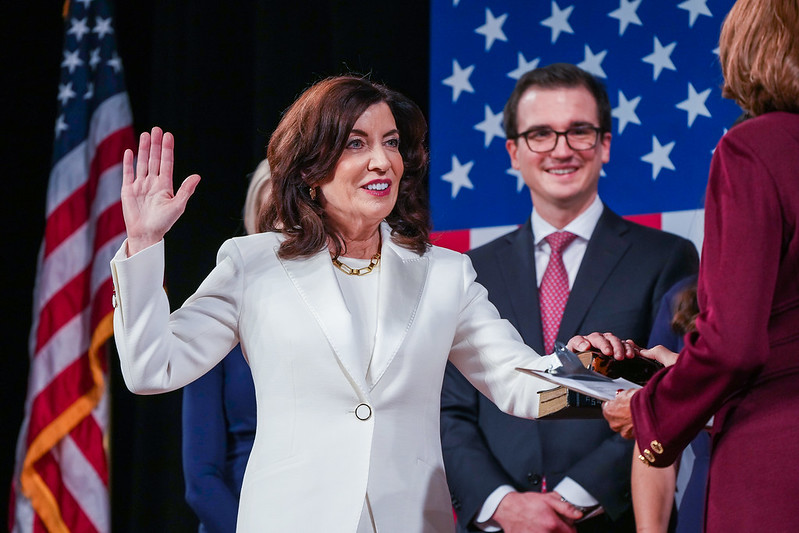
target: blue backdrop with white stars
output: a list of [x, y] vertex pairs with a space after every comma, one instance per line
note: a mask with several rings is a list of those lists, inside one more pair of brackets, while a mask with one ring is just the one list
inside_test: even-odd
[[710, 160], [717, 141], [742, 112], [734, 102], [721, 97], [722, 76], [718, 58], [718, 33], [733, 0], [664, 1], [660, 0], [433, 0], [431, 6], [430, 136], [431, 161], [430, 192], [435, 231], [521, 224], [531, 212], [530, 195], [519, 174], [511, 168], [502, 127], [502, 109], [519, 76], [528, 70], [556, 62], [574, 63], [598, 77], [606, 85], [613, 110], [611, 157], [600, 181], [600, 197], [620, 215], [649, 214], [702, 208]]

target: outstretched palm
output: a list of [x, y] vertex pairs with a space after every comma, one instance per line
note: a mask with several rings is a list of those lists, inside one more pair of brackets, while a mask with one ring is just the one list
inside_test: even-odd
[[128, 254], [132, 255], [145, 248], [160, 241], [184, 211], [188, 200], [193, 193], [200, 179], [200, 175], [194, 174], [186, 178], [175, 194], [173, 190], [172, 176], [174, 159], [174, 137], [169, 133], [163, 133], [160, 128], [154, 127], [150, 133], [141, 133], [139, 144], [138, 159], [134, 173], [134, 159], [132, 150], [126, 150], [123, 159], [123, 180], [121, 194], [124, 219], [128, 238]]

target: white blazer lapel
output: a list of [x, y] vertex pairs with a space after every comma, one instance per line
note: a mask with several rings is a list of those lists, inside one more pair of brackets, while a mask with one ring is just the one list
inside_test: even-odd
[[360, 324], [359, 320], [354, 321], [344, 301], [330, 258], [329, 251], [325, 250], [310, 258], [298, 260], [281, 260], [282, 265], [305, 303], [327, 338], [346, 376], [355, 388], [361, 398], [365, 399], [368, 388], [365, 381], [363, 348], [356, 340], [361, 338], [357, 331]]
[[377, 366], [370, 368], [371, 388], [375, 386], [395, 357], [413, 321], [424, 290], [428, 268], [428, 257], [419, 255], [414, 252], [394, 244], [391, 240], [389, 227], [383, 223], [383, 243], [381, 262], [381, 274], [378, 309], [378, 322], [372, 361], [377, 362]]

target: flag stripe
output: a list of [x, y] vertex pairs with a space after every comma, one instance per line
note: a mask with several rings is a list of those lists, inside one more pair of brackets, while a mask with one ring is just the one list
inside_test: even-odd
[[88, 303], [88, 296], [86, 292], [90, 277], [89, 269], [85, 269], [65, 284], [61, 288], [39, 312], [40, 318], [38, 329], [36, 349], [36, 356], [55, 333], [68, 322], [81, 313]]
[[[45, 255], [45, 261], [87, 223], [87, 213], [91, 214], [89, 220], [106, 210], [110, 204], [119, 203], [119, 191], [121, 187], [121, 181], [113, 179], [121, 174], [121, 162], [120, 153], [115, 154], [115, 161], [107, 160], [108, 168], [104, 169], [77, 190], [60, 205], [55, 209], [45, 230]], [[84, 255], [91, 257], [91, 250], [85, 250]], [[100, 152], [108, 157], [111, 151]], [[103, 173], [109, 170], [107, 180]], [[98, 225], [97, 229], [102, 231], [103, 227]]]
[[701, 254], [703, 244], [704, 232], [704, 208], [697, 210], [675, 211], [662, 213], [662, 230], [684, 236], [693, 242]]
[[[704, 209], [640, 215], [629, 215], [624, 218], [642, 225], [684, 236], [692, 240], [699, 251], [701, 251], [703, 239], [704, 215]], [[496, 226], [498, 227], [479, 228], [433, 232], [431, 236], [433, 244], [464, 253], [488, 242], [519, 227], [517, 226]]]
[[431, 239], [432, 243], [439, 246], [462, 252], [468, 250], [470, 247], [468, 230], [452, 230], [454, 231], [436, 232], [431, 235]]
[[[56, 162], [52, 170], [48, 187], [46, 216], [49, 217], [53, 210], [77, 189], [81, 187], [89, 178], [89, 165], [95, 151], [90, 142], [84, 141], [73, 148]], [[105, 101], [98, 105], [91, 123], [92, 127], [96, 127], [93, 137], [97, 139], [101, 139], [127, 127], [131, 126], [129, 101], [126, 93], [122, 92], [110, 97]], [[119, 156], [121, 162], [121, 152]]]
[[[38, 351], [34, 360], [29, 378], [29, 396], [32, 397], [40, 393], [48, 383], [52, 376], [57, 375], [89, 348], [89, 338], [85, 330], [86, 317], [90, 310], [84, 309], [81, 315], [72, 319], [50, 338], [47, 344]], [[96, 316], [92, 319], [92, 323], [98, 324], [107, 316], [108, 310], [103, 308], [104, 304], [107, 307], [112, 298], [113, 285], [110, 279], [105, 279], [96, 293], [92, 310]]]
[[[73, 277], [70, 282], [59, 287], [59, 293], [51, 295], [46, 292], [55, 288], [44, 285], [44, 293], [40, 296], [48, 301], [39, 312], [45, 320], [39, 322], [35, 352], [39, 352], [44, 344], [79, 310], [86, 306], [88, 295], [81, 292], [85, 288], [92, 286], [87, 277], [92, 273], [84, 263], [93, 261], [101, 267], [103, 274], [97, 277], [108, 278], [108, 270], [106, 258], [110, 260], [111, 255], [98, 262], [96, 252], [87, 250], [84, 245], [89, 239], [86, 233], [93, 227], [96, 231], [94, 242], [95, 248], [100, 248], [114, 239], [115, 250], [121, 241], [124, 229], [119, 198], [120, 181], [107, 178], [100, 181], [103, 193], [97, 197], [97, 203], [103, 209], [108, 202], [114, 202], [98, 216], [92, 226], [84, 222], [58, 244], [63, 244], [60, 255], [47, 257], [47, 249], [45, 253], [47, 260], [44, 266], [45, 272], [51, 268], [59, 270], [59, 276], [51, 275], [47, 277], [54, 280], [66, 278], [79, 267], [83, 269]], [[116, 161], [112, 162], [108, 156], [102, 166], [118, 170], [122, 169], [119, 161], [122, 150], [120, 143], [124, 141], [133, 142], [132, 129], [127, 128], [114, 134], [112, 141], [104, 150], [99, 150], [97, 154], [112, 154], [116, 151]], [[79, 194], [73, 195], [63, 205], [86, 211], [86, 204], [80, 201], [88, 195], [82, 186]], [[64, 214], [58, 209], [53, 212], [53, 217], [57, 217], [54, 224], [49, 224], [48, 228], [64, 223], [58, 214]], [[73, 220], [78, 217], [66, 216], [66, 220]], [[104, 187], [108, 183], [112, 187]], [[96, 319], [91, 322], [96, 325]]]
[[68, 440], [69, 446], [65, 447], [63, 451], [68, 463], [82, 461], [78, 468], [68, 469], [70, 479], [84, 480], [76, 487], [86, 487], [99, 484], [108, 486], [108, 465], [105, 456], [103, 445], [103, 430], [94, 416], [87, 416], [71, 432]]
[[630, 215], [626, 217], [627, 219], [642, 225], [657, 228], [661, 228], [662, 224], [662, 216], [659, 212], [654, 214], [638, 215]]
[[470, 231], [470, 246], [473, 248], [489, 242], [511, 231], [515, 230], [519, 226], [513, 225], [508, 226], [504, 226], [485, 228], [475, 228]]
[[60, 459], [62, 467], [62, 475], [65, 486], [73, 496], [80, 494], [92, 500], [92, 504], [81, 506], [82, 511], [97, 530], [110, 530], [109, 510], [100, 499], [104, 499], [108, 489], [108, 469], [106, 463], [96, 464], [90, 462], [96, 457], [105, 457], [104, 449], [97, 450], [90, 448], [81, 448], [80, 446], [93, 443], [102, 444], [102, 433], [93, 416], [88, 416], [64, 439]]
[[[121, 203], [118, 201], [98, 215], [95, 223], [96, 227], [96, 232], [94, 240], [94, 250], [93, 264], [97, 264], [101, 260], [98, 256], [99, 251], [106, 247], [109, 243], [114, 242], [116, 249], [121, 242], [120, 237], [123, 237], [125, 230], [124, 222], [121, 216]], [[109, 268], [107, 262], [103, 262], [103, 278], [108, 278], [107, 273]]]
[[[114, 202], [102, 213], [97, 217], [93, 225], [97, 229], [93, 240], [96, 251], [89, 251], [90, 229], [92, 225], [84, 224], [59, 247], [47, 260], [40, 269], [44, 274], [36, 300], [45, 304], [40, 304], [42, 313], [46, 313], [49, 306], [57, 305], [58, 294], [53, 291], [63, 291], [63, 279], [77, 279], [90, 268], [91, 289], [95, 291], [100, 283], [108, 278], [108, 263], [124, 239], [124, 224], [121, 214], [121, 204], [118, 198], [119, 187], [116, 187], [117, 193], [116, 201], [112, 197], [104, 198], [105, 202]], [[38, 323], [35, 329], [40, 332], [34, 350], [38, 352], [41, 347], [48, 339], [40, 337], [47, 334], [47, 330], [42, 332]], [[113, 183], [110, 179], [104, 182]]]
[[88, 388], [92, 387], [92, 375], [84, 373], [84, 366], [88, 364], [88, 351], [75, 360], [60, 373], [50, 381], [34, 400], [33, 406], [35, 414], [31, 417], [30, 428], [30, 437], [38, 438], [43, 434], [48, 425], [52, 424], [64, 411], [58, 408], [61, 401], [72, 403], [77, 402]]
[[77, 531], [89, 533], [97, 531], [82, 511], [81, 507], [65, 484], [61, 467], [62, 461], [61, 457], [56, 458], [54, 453], [47, 453], [41, 460], [37, 469], [40, 473], [43, 484], [47, 486], [53, 497], [58, 499], [61, 517], [51, 517], [44, 522], [50, 527], [50, 523], [57, 523], [59, 528], [63, 528], [63, 531]]
[[39, 275], [40, 279], [36, 301], [36, 311], [40, 313], [63, 287], [65, 280], [70, 280], [80, 275], [89, 265], [91, 261], [90, 232], [89, 222], [87, 220], [57, 248], [52, 251], [47, 259], [40, 263]]
[[50, 254], [76, 233], [78, 229], [86, 225], [86, 216], [91, 200], [88, 189], [91, 182], [83, 184], [70, 195], [66, 200], [56, 207], [50, 216], [50, 221], [45, 230], [45, 261], [49, 258]]
[[130, 146], [133, 142], [133, 132], [131, 126], [115, 132], [98, 147], [97, 157], [90, 167], [91, 171], [89, 179], [80, 186], [60, 204], [54, 208], [49, 218], [50, 222], [45, 229], [45, 260], [86, 222], [86, 213], [94, 214], [105, 209], [109, 201], [119, 201], [119, 191], [121, 187], [121, 180], [115, 179], [121, 175], [121, 157], [125, 146]]
[[51, 338], [49, 342], [36, 354], [31, 366], [31, 374], [29, 378], [29, 395], [32, 402], [36, 395], [40, 394], [54, 376], [58, 375], [80, 355], [87, 352], [89, 344], [88, 334], [85, 328], [86, 320], [85, 316], [89, 313], [88, 309], [82, 311], [82, 315], [73, 318]]

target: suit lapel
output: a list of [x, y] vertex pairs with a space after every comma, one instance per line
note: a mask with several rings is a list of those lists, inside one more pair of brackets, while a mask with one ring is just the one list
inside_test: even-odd
[[497, 252], [498, 267], [501, 271], [514, 314], [513, 323], [527, 344], [540, 353], [543, 351], [543, 341], [541, 321], [539, 307], [539, 296], [536, 281], [535, 254], [531, 222], [529, 218], [527, 223], [518, 230], [507, 236], [507, 245]]
[[345, 303], [330, 257], [329, 253], [326, 249], [311, 258], [299, 260], [280, 260], [284, 268], [310, 312], [314, 317], [325, 335], [347, 377], [356, 389], [365, 397], [367, 389], [365, 378], [364, 363], [367, 354], [363, 353], [365, 349], [356, 341], [363, 337], [357, 333], [363, 322], [352, 317]]
[[578, 331], [587, 313], [602, 287], [626, 252], [630, 244], [624, 236], [627, 229], [621, 218], [605, 206], [603, 211], [588, 245], [566, 305], [557, 337], [558, 340], [564, 341], [576, 334], [590, 333], [582, 331]]
[[370, 369], [371, 387], [376, 385], [395, 357], [415, 317], [426, 283], [429, 261], [428, 256], [422, 256], [396, 245], [391, 240], [389, 228], [385, 223], [382, 227], [383, 240], [378, 308], [378, 321], [372, 362], [377, 364]]

